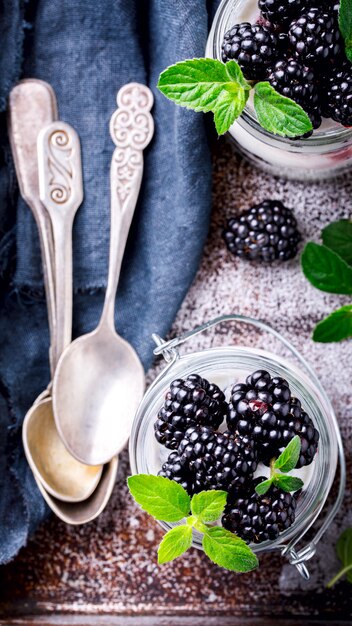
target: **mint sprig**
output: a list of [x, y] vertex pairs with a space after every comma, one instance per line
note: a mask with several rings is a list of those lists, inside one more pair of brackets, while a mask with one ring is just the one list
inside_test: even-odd
[[[243, 112], [253, 85], [246, 80], [238, 63], [232, 59], [225, 64], [218, 60], [207, 58], [197, 58], [183, 61], [169, 67], [161, 73], [157, 87], [165, 96], [177, 104], [195, 111], [213, 112], [216, 129], [219, 135], [225, 133]], [[281, 95], [268, 82], [262, 82], [255, 85], [254, 104], [258, 121], [268, 132], [287, 137], [295, 137], [303, 135], [312, 129], [312, 123], [302, 107], [292, 100]]]
[[300, 438], [297, 434], [289, 443], [277, 459], [272, 459], [270, 466], [270, 477], [258, 485], [255, 489], [258, 495], [265, 495], [273, 485], [286, 492], [294, 492], [302, 488], [304, 484], [302, 480], [296, 477], [285, 475], [296, 467], [301, 451], [301, 442]]
[[224, 134], [242, 112], [247, 102], [251, 86], [245, 79], [239, 66], [234, 60], [225, 64], [213, 59], [200, 58], [183, 61], [171, 66], [160, 74], [158, 88], [165, 96], [181, 106], [202, 112], [213, 112], [216, 128], [219, 135]]
[[128, 477], [128, 486], [132, 495], [141, 508], [155, 518], [161, 520], [168, 522], [176, 522], [181, 520], [189, 514], [191, 506], [190, 497], [180, 484], [165, 478], [152, 475], [142, 474]]
[[258, 564], [257, 557], [249, 548], [245, 541], [238, 537], [234, 534], [227, 530], [218, 526], [214, 526], [207, 529], [203, 537], [202, 545], [205, 553], [214, 563], [228, 570], [238, 572], [248, 572], [256, 568]]
[[272, 133], [285, 137], [294, 137], [301, 136], [313, 129], [312, 123], [309, 117], [302, 107], [292, 100], [280, 94], [267, 82], [260, 82], [255, 85], [254, 106], [257, 117], [259, 122], [263, 128]]
[[352, 268], [337, 254], [325, 246], [312, 242], [308, 242], [302, 254], [301, 261], [304, 274], [314, 287], [326, 292], [331, 293], [348, 295], [352, 295]]
[[[311, 283], [315, 287], [326, 292], [345, 295], [352, 295], [352, 221], [344, 219], [332, 223], [323, 229], [322, 234], [323, 246], [309, 241], [302, 254], [301, 261], [302, 269], [306, 277]], [[347, 304], [333, 312], [317, 324], [313, 332], [313, 341], [325, 343], [339, 341], [352, 337], [352, 304]]]
[[340, 0], [339, 15], [339, 25], [340, 31], [344, 39], [345, 45], [345, 52], [348, 60], [352, 62], [352, 5], [350, 0]]
[[347, 264], [352, 265], [352, 221], [346, 219], [342, 219], [331, 223], [322, 230], [322, 238], [323, 244], [341, 257]]
[[348, 582], [352, 583], [352, 528], [347, 528], [340, 536], [336, 545], [336, 552], [338, 557], [341, 562], [342, 566], [338, 573], [331, 579], [327, 586], [330, 588], [335, 585], [337, 581], [341, 578], [345, 576]]
[[219, 519], [222, 514], [226, 504], [227, 492], [218, 490], [219, 491], [204, 491], [194, 495], [191, 502], [191, 507], [192, 515], [198, 518], [198, 520], [205, 524], [207, 523], [214, 522]]
[[221, 516], [225, 508], [227, 495], [226, 491], [204, 491], [194, 495], [191, 499], [183, 487], [177, 483], [166, 478], [151, 475], [139, 474], [128, 478], [128, 486], [131, 494], [142, 509], [157, 519], [164, 521], [172, 521], [177, 522], [183, 520], [185, 522], [169, 530], [164, 536], [158, 548], [158, 563], [162, 564], [173, 560], [186, 552], [192, 545], [193, 528], [202, 534], [202, 543], [204, 551], [210, 559], [220, 566], [232, 571], [241, 572], [247, 572], [257, 567], [258, 563], [257, 557], [246, 543], [234, 534], [219, 526], [213, 526], [210, 522], [216, 522]]
[[301, 445], [300, 437], [297, 434], [289, 443], [274, 463], [274, 469], [278, 469], [283, 473], [287, 473], [294, 469], [296, 466], [300, 457]]
[[163, 564], [173, 560], [185, 553], [191, 546], [193, 533], [190, 525], [184, 524], [186, 525], [177, 526], [168, 531], [164, 536], [158, 548], [158, 563]]
[[323, 343], [336, 342], [352, 337], [352, 304], [350, 305], [346, 305], [341, 307], [332, 313], [316, 325], [313, 334], [313, 339], [314, 341]]

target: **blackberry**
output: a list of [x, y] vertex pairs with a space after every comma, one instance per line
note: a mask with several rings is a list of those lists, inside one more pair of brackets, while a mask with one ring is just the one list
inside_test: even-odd
[[267, 540], [276, 540], [280, 533], [292, 526], [295, 520], [295, 512], [297, 504], [296, 500], [297, 494], [292, 494], [282, 491], [273, 485], [266, 494], [259, 496], [255, 491], [255, 487], [266, 479], [265, 477], [260, 477], [251, 483], [250, 489], [244, 493], [229, 495], [222, 520], [222, 525], [227, 529], [236, 534], [248, 542], [257, 544]]
[[222, 433], [216, 432], [209, 428], [196, 426], [187, 430], [177, 450], [183, 468], [187, 465], [192, 475], [193, 485], [193, 491], [198, 492], [203, 490], [216, 489], [230, 490], [243, 488], [252, 478], [257, 466], [257, 454], [253, 439], [246, 437], [240, 437], [229, 432]]
[[301, 237], [297, 229], [297, 222], [291, 210], [287, 208], [279, 201], [267, 200], [245, 211], [237, 218], [228, 219], [227, 226], [223, 232], [223, 237], [229, 251], [236, 256], [249, 260], [255, 260], [265, 262], [271, 262], [275, 260], [285, 261], [295, 257]]
[[[276, 91], [298, 103], [308, 114], [312, 122], [314, 130], [321, 125], [322, 120], [319, 108], [320, 102], [320, 96], [318, 83], [313, 70], [305, 66], [295, 59], [290, 59], [286, 60], [281, 60], [276, 63], [268, 78], [269, 82]], [[312, 131], [306, 135], [310, 136]]]
[[246, 78], [250, 80], [260, 80], [266, 78], [268, 68], [275, 60], [277, 56], [277, 48], [278, 42], [275, 33], [271, 31], [264, 26], [259, 24], [252, 25], [249, 23], [246, 22], [234, 25], [224, 36], [222, 47], [222, 59], [225, 63], [230, 60], [236, 60], [239, 64]]
[[336, 11], [329, 12], [316, 8], [312, 8], [292, 22], [288, 31], [290, 44], [297, 59], [310, 66], [320, 64], [324, 70], [324, 64], [329, 61], [334, 61], [341, 56], [343, 49], [342, 37], [339, 30]]
[[[317, 108], [307, 112], [310, 119], [312, 123], [313, 129], [314, 130], [318, 129], [320, 126], [322, 122], [322, 112], [319, 107]], [[311, 135], [313, 131], [309, 131], [311, 132], [307, 134], [307, 137]]]
[[193, 494], [193, 486], [192, 475], [189, 469], [188, 464], [181, 460], [179, 455], [176, 451], [172, 451], [168, 457], [167, 461], [162, 465], [162, 469], [158, 473], [158, 475], [167, 478], [176, 482], [182, 485], [182, 486], [189, 494]]
[[253, 438], [258, 448], [259, 459], [268, 466], [272, 457], [277, 457], [295, 435], [299, 435], [301, 442], [301, 453], [296, 468], [311, 464], [318, 449], [319, 434], [311, 419], [303, 409], [299, 400], [292, 395], [287, 381], [280, 377], [271, 377], [266, 370], [259, 370], [247, 377], [245, 384], [237, 384], [232, 388], [231, 397], [231, 408], [227, 422], [229, 430], [242, 436]]
[[299, 16], [305, 8], [306, 0], [259, 0], [258, 5], [263, 17], [270, 22], [276, 25], [285, 25], [293, 20], [294, 18]]
[[335, 121], [345, 126], [352, 126], [352, 66], [350, 62], [346, 61], [334, 72], [328, 78], [326, 82], [324, 96], [325, 109], [324, 112], [326, 117], [330, 117]]
[[191, 374], [186, 380], [180, 379], [174, 380], [171, 384], [163, 405], [159, 411], [154, 427], [156, 440], [170, 449], [176, 449], [188, 428], [195, 424], [207, 425], [217, 429], [228, 414], [228, 406], [225, 400], [225, 396], [218, 386], [209, 382], [196, 374]]

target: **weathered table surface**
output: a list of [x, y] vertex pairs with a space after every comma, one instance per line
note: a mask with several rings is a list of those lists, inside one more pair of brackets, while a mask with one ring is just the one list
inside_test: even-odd
[[[204, 555], [193, 550], [173, 564], [157, 567], [155, 555], [161, 532], [155, 522], [136, 507], [128, 497], [125, 480], [129, 470], [126, 452], [121, 460], [117, 485], [108, 507], [98, 520], [82, 528], [68, 527], [53, 517], [44, 524], [13, 563], [0, 568], [0, 624], [120, 625], [124, 626], [202, 624], [209, 626], [237, 624], [255, 626], [306, 624], [352, 624], [351, 586], [342, 581], [331, 591], [324, 586], [338, 566], [333, 547], [340, 529], [351, 523], [351, 480], [342, 511], [321, 545], [316, 558], [310, 563], [312, 578], [307, 584], [277, 553], [262, 556], [260, 569], [248, 575], [234, 575], [212, 565]], [[305, 238], [317, 237], [320, 228], [331, 219], [343, 216], [351, 205], [351, 184], [347, 178], [338, 184], [306, 185], [274, 179], [242, 163], [225, 140], [220, 140], [215, 147], [214, 184], [214, 211], [210, 234], [198, 275], [180, 311], [172, 332], [177, 333], [217, 315], [235, 311], [264, 319], [293, 341], [316, 369], [334, 402], [344, 437], [346, 450], [351, 451], [351, 389], [350, 382], [351, 344], [313, 345], [310, 335], [315, 322], [343, 300], [314, 290], [302, 277], [297, 259], [283, 267], [256, 268], [229, 258], [220, 237], [225, 216], [267, 197], [280, 198], [295, 209]], [[214, 337], [217, 344], [246, 343], [275, 349], [271, 342], [252, 331], [221, 327]], [[209, 346], [212, 340], [211, 335], [201, 335], [193, 345], [200, 347]]]

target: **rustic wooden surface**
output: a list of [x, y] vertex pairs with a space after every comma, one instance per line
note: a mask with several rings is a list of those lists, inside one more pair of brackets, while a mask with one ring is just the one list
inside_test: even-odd
[[[260, 569], [246, 576], [235, 575], [211, 565], [204, 555], [193, 550], [173, 564], [157, 567], [155, 555], [161, 532], [156, 523], [133, 504], [127, 494], [125, 479], [129, 472], [127, 453], [123, 453], [120, 465], [117, 485], [108, 507], [98, 520], [82, 528], [68, 527], [53, 517], [45, 522], [14, 562], [0, 569], [0, 625], [121, 626], [180, 626], [185, 623], [210, 626], [267, 626], [275, 624], [282, 626], [332, 624], [352, 624], [351, 587], [342, 581], [332, 590], [326, 590], [325, 584], [338, 565], [334, 555], [333, 545], [341, 527], [352, 521], [349, 516], [351, 505], [351, 482], [342, 512], [322, 545], [312, 572], [312, 580], [306, 584], [278, 555], [268, 554], [262, 557]], [[295, 339], [307, 357], [313, 354], [313, 364], [317, 367], [330, 394], [340, 395], [336, 405], [347, 449], [351, 451], [351, 394], [342, 376], [334, 371], [334, 360], [348, 370], [350, 363], [346, 346], [312, 347], [310, 331], [321, 313], [308, 311], [306, 317], [294, 323], [283, 310], [281, 319], [276, 304], [266, 315], [254, 301], [251, 309], [241, 305], [241, 297], [231, 297], [233, 262], [226, 254], [220, 236], [224, 215], [233, 211], [241, 200], [244, 208], [253, 200], [264, 198], [264, 189], [280, 198], [292, 197], [292, 206], [296, 194], [308, 187], [277, 181], [252, 170], [237, 159], [227, 143], [222, 140], [216, 144], [214, 176], [214, 215], [209, 239], [197, 278], [176, 320], [173, 332], [188, 329], [210, 317], [235, 310], [261, 316]], [[236, 342], [237, 338], [224, 329], [217, 334], [218, 343]], [[260, 341], [255, 334], [249, 332], [244, 338], [250, 344]], [[198, 339], [198, 346], [208, 345], [210, 340], [206, 335]], [[290, 294], [289, 285], [283, 285], [283, 298]], [[347, 198], [351, 190], [346, 180], [343, 184]], [[333, 186], [328, 185], [324, 192], [328, 197], [333, 191]], [[308, 296], [314, 298], [316, 292], [310, 291]], [[314, 225], [315, 230], [321, 225], [316, 221]]]

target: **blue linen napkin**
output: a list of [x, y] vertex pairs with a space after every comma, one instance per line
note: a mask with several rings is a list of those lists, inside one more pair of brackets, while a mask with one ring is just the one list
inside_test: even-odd
[[21, 439], [21, 426], [25, 413], [49, 381], [48, 349], [49, 341], [37, 230], [30, 211], [18, 196], [6, 133], [5, 107], [9, 90], [20, 77], [36, 77], [51, 83], [57, 95], [60, 117], [77, 129], [82, 143], [85, 197], [74, 224], [74, 336], [93, 330], [100, 316], [107, 276], [109, 233], [109, 167], [113, 148], [108, 129], [109, 118], [116, 107], [116, 92], [126, 82], [137, 81], [150, 85], [155, 97], [154, 116], [156, 124], [155, 136], [145, 156], [144, 180], [127, 247], [117, 298], [116, 326], [119, 332], [134, 345], [147, 369], [152, 359], [151, 332], [165, 335], [190, 285], [198, 265], [208, 228], [211, 197], [211, 167], [203, 116], [181, 109], [165, 99], [155, 88], [160, 71], [176, 61], [204, 55], [208, 27], [218, 0], [102, 0], [63, 0], [56, 2], [49, 0], [3, 0], [0, 6], [0, 140], [2, 150], [0, 160], [0, 539], [0, 564], [9, 561], [26, 542], [28, 537], [47, 511], [24, 457]]

